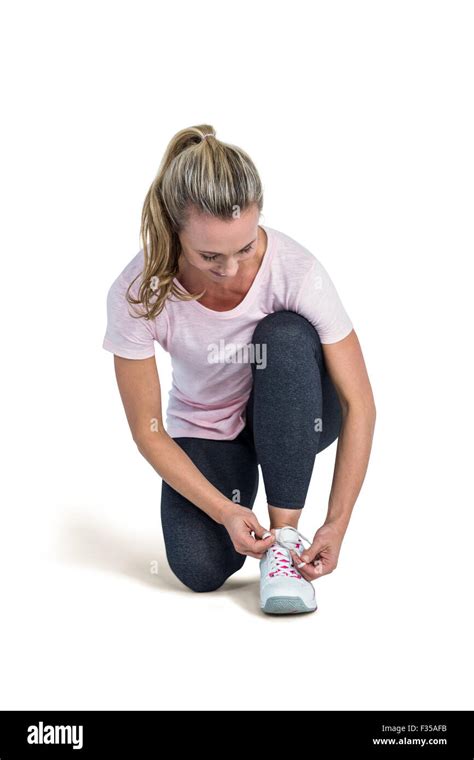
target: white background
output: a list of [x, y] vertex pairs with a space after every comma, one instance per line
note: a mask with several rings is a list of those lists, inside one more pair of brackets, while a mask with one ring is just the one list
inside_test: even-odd
[[[4, 2], [0, 19], [3, 117], [1, 146], [2, 360], [2, 502], [0, 536], [1, 608], [1, 709], [472, 709], [473, 500], [472, 495], [472, 288], [474, 165], [472, 4], [452, 1], [295, 2], [44, 2]], [[293, 237], [317, 255], [331, 274], [361, 341], [379, 412], [372, 457], [335, 572], [316, 582], [319, 610], [313, 615], [276, 618], [263, 615], [258, 608], [258, 563], [251, 559], [219, 592], [193, 595], [173, 577], [164, 557], [159, 510], [161, 480], [133, 445], [115, 383], [111, 355], [102, 349], [106, 292], [113, 279], [138, 251], [141, 206], [168, 142], [179, 129], [199, 123], [213, 124], [219, 138], [247, 149], [260, 171], [266, 195], [262, 222]], [[311, 536], [324, 520], [336, 445], [318, 456], [301, 529]], [[165, 404], [170, 382], [169, 357], [156, 348]], [[255, 512], [266, 525], [264, 492], [261, 484]]]

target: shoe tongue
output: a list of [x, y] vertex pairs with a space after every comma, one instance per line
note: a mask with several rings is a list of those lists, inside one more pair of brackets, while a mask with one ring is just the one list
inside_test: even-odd
[[285, 527], [280, 529], [278, 536], [277, 541], [291, 546], [291, 547], [295, 552], [300, 553], [303, 549], [300, 537], [298, 533], [294, 528], [289, 527]]

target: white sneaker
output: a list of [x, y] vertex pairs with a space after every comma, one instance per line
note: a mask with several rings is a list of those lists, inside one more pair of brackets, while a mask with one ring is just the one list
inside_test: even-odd
[[296, 529], [288, 526], [275, 530], [275, 542], [267, 551], [265, 555], [260, 561], [261, 578], [260, 585], [260, 606], [265, 613], [276, 614], [311, 612], [317, 609], [315, 591], [312, 583], [303, 578], [293, 563], [289, 549], [300, 555], [304, 552], [303, 539], [309, 544], [312, 543]]

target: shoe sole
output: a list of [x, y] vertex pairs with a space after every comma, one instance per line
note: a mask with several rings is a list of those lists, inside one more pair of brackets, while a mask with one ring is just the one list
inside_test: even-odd
[[277, 596], [279, 597], [271, 597], [266, 601], [265, 606], [261, 607], [262, 611], [268, 614], [293, 614], [314, 612], [318, 607], [307, 607], [301, 598], [295, 597]]

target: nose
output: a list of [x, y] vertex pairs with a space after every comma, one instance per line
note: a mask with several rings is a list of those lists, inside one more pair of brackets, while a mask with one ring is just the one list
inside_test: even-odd
[[224, 275], [227, 277], [231, 277], [236, 275], [238, 271], [238, 264], [234, 264], [236, 265], [226, 266], [228, 267], [222, 267], [215, 271], [218, 271], [220, 275]]

